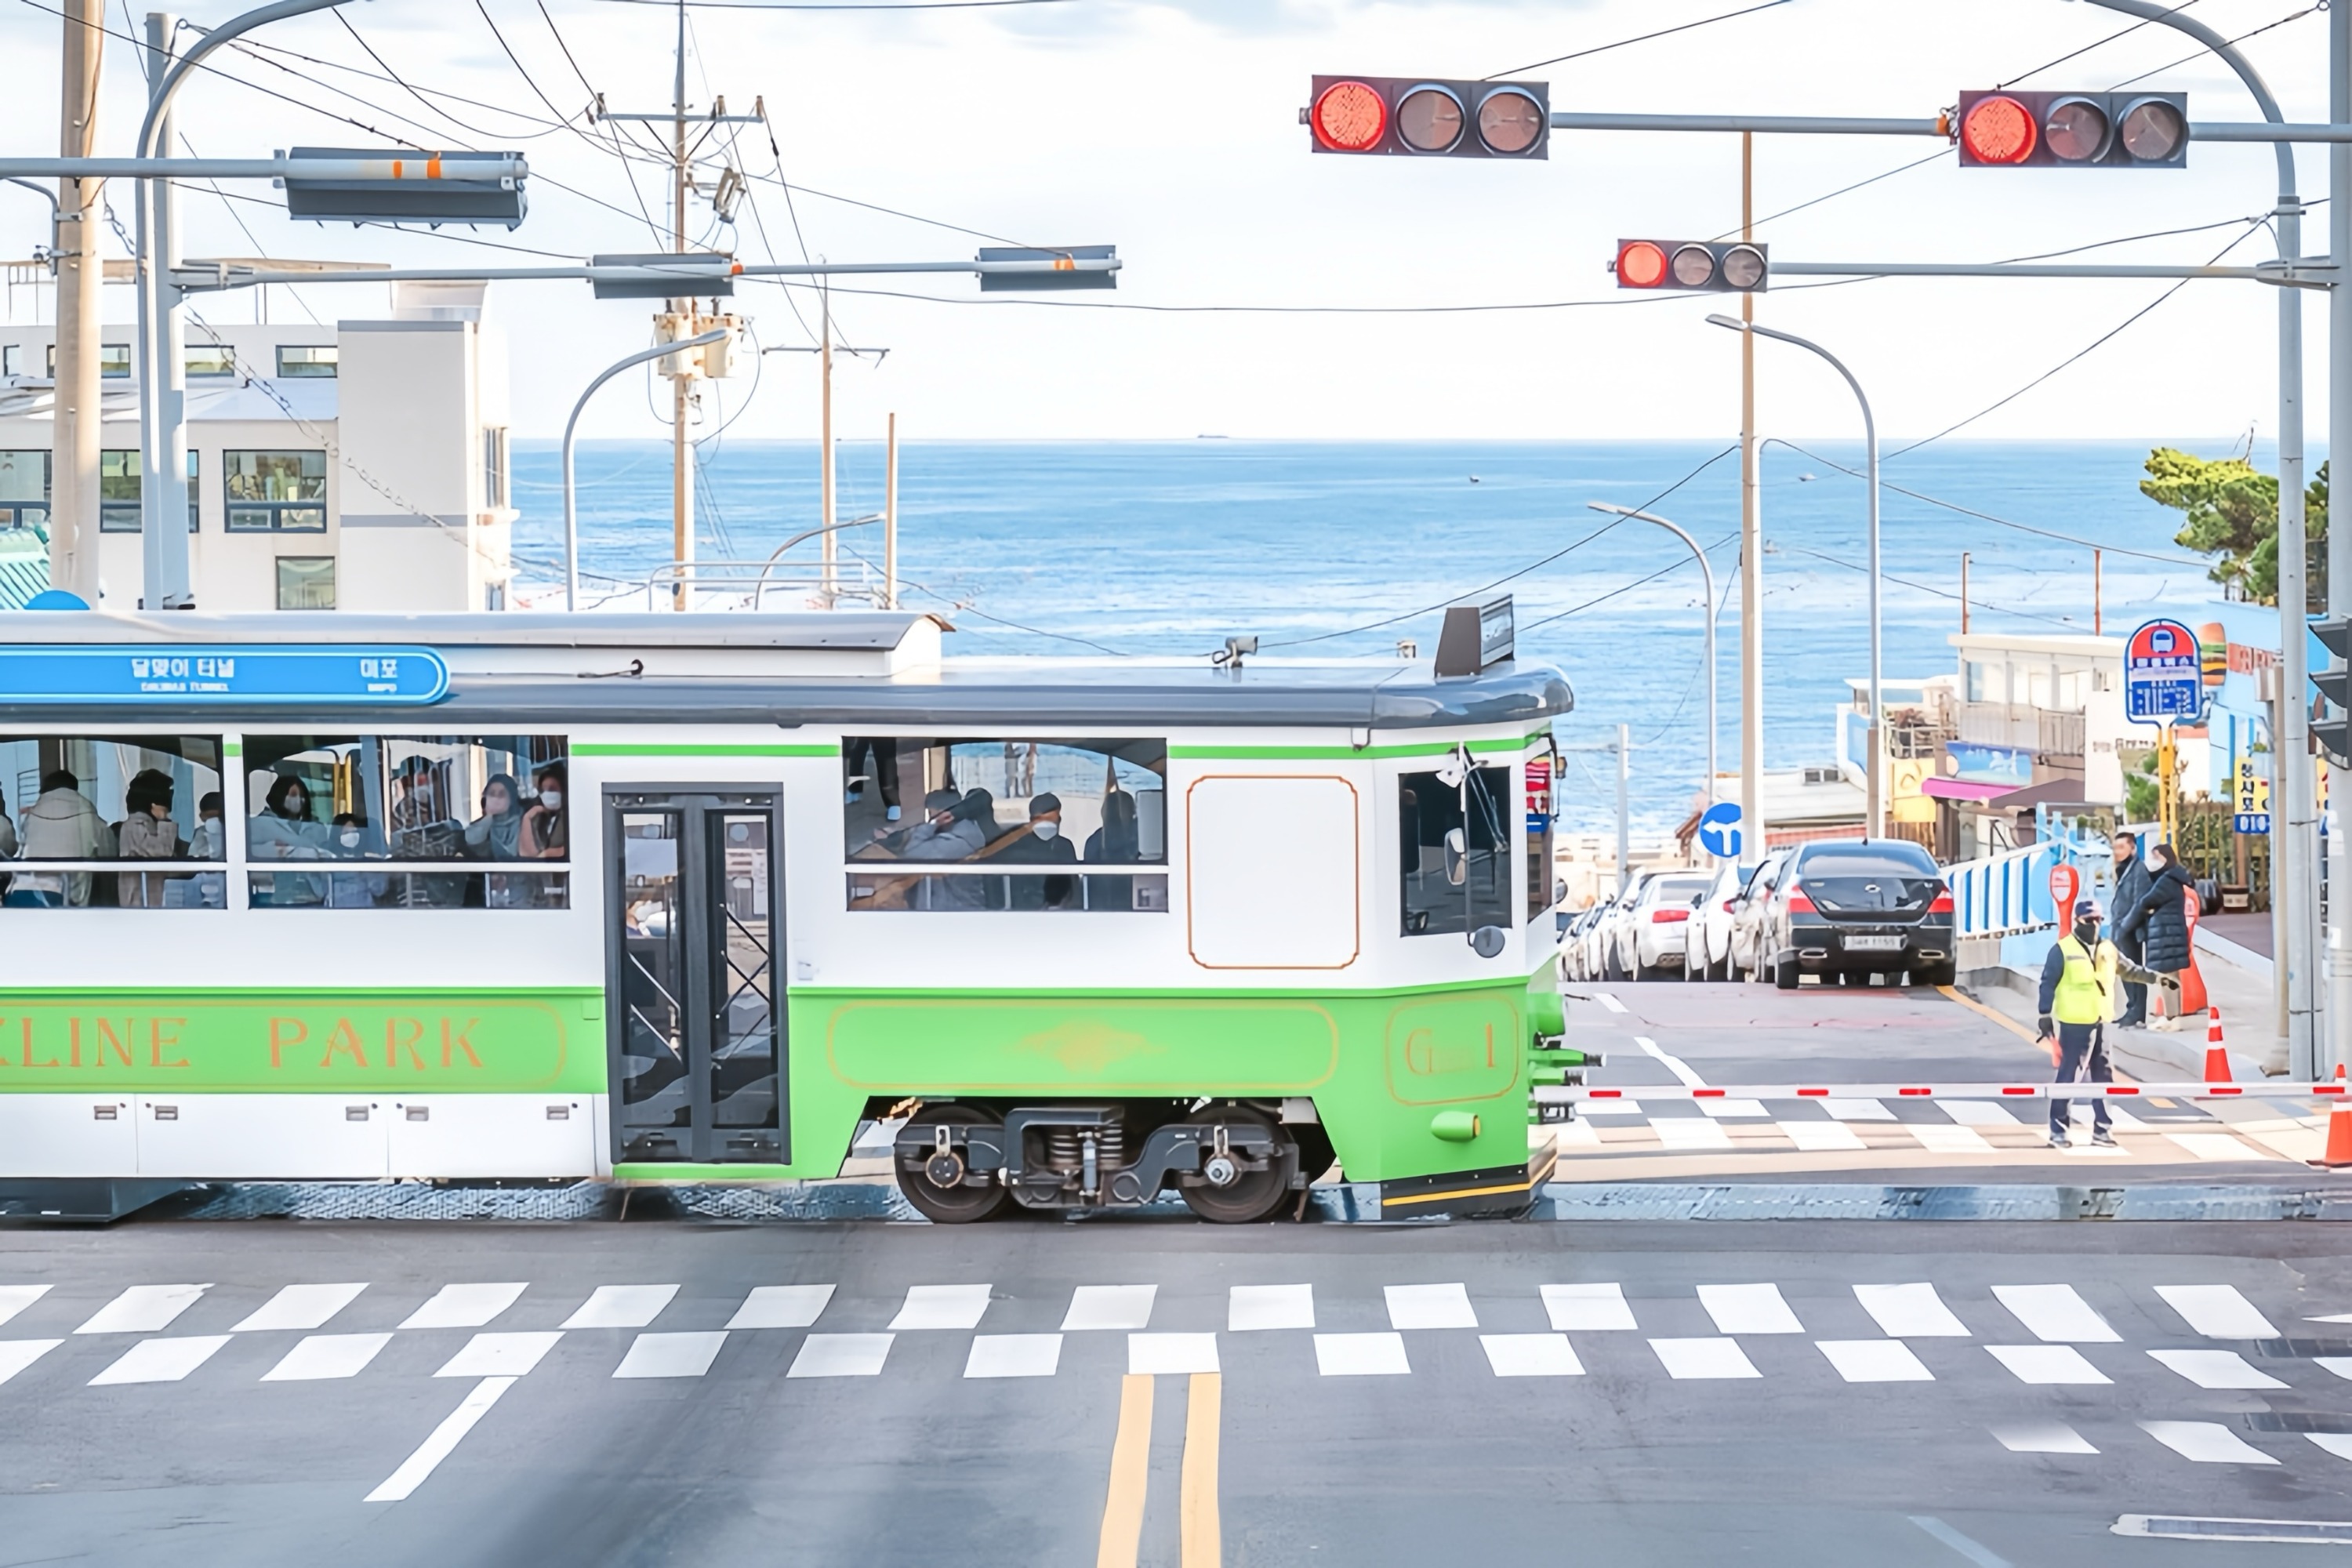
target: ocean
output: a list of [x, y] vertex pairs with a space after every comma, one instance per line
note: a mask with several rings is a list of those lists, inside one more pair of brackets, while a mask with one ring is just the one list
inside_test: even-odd
[[[1167, 442], [906, 443], [900, 449], [900, 571], [907, 606], [938, 610], [957, 627], [950, 653], [1206, 656], [1232, 634], [1256, 634], [1266, 656], [1377, 656], [1406, 638], [1433, 653], [1442, 604], [1476, 592], [1513, 594], [1520, 657], [1559, 664], [1576, 689], [1577, 711], [1559, 724], [1564, 746], [1601, 742], [1630, 724], [1636, 826], [1658, 832], [1685, 816], [1704, 773], [1703, 588], [1690, 550], [1662, 529], [1588, 510], [1590, 500], [1645, 509], [1682, 524], [1708, 552], [1719, 599], [1719, 767], [1738, 768], [1738, 461], [1726, 443], [1307, 443], [1208, 439]], [[2095, 620], [2092, 549], [2025, 531], [2044, 530], [2104, 545], [2098, 609], [2110, 632], [2163, 612], [2189, 618], [2219, 591], [2172, 539], [2180, 518], [2137, 493], [2142, 461], [2156, 443], [2221, 456], [2227, 442], [2000, 443], [1952, 439], [1882, 461], [1885, 678], [1914, 680], [1955, 669], [1961, 553], [1969, 553], [1971, 626], [1979, 630], [2088, 633]], [[1829, 762], [1833, 707], [1867, 670], [1864, 488], [1857, 443], [1766, 446], [1762, 493], [1767, 766]], [[670, 554], [668, 444], [595, 441], [577, 449], [583, 604], [644, 605], [643, 579]], [[698, 548], [707, 558], [762, 559], [819, 514], [816, 445], [721, 440], [702, 457]], [[515, 444], [519, 581], [561, 582], [561, 463], [555, 443]], [[1576, 754], [1562, 804], [1568, 829], [1600, 831], [1614, 823], [1607, 758]], [[882, 447], [866, 442], [839, 447], [837, 517], [880, 511]], [[847, 568], [881, 559], [878, 526], [843, 534]], [[814, 561], [813, 542], [786, 559]]]

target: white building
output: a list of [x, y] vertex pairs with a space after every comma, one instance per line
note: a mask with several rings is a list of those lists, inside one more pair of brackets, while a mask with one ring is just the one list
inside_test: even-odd
[[[495, 325], [484, 319], [484, 284], [394, 284], [388, 315], [325, 324], [189, 324], [186, 366], [192, 580], [197, 606], [209, 611], [331, 610], [419, 613], [503, 609], [510, 578], [507, 354]], [[0, 325], [0, 558], [29, 555], [25, 530], [46, 531], [51, 490], [54, 325]], [[103, 331], [102, 594], [108, 607], [131, 608], [141, 597], [140, 460], [131, 327], [114, 324]]]

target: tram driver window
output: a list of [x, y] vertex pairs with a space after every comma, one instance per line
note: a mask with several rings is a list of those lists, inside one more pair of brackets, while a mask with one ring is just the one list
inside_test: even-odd
[[567, 908], [570, 809], [565, 797], [567, 742], [551, 735], [415, 736], [313, 734], [245, 738], [250, 902], [269, 908], [555, 909]]
[[[844, 738], [845, 854], [850, 864], [846, 906], [853, 910], [1166, 911], [1168, 876], [1119, 868], [1166, 866], [1166, 742], [1162, 740], [991, 739], [855, 735]], [[881, 869], [871, 863], [929, 863], [926, 870]]]
[[220, 819], [221, 737], [144, 734], [82, 736], [0, 735], [0, 909], [105, 908], [220, 909], [225, 905], [223, 826]]
[[1509, 929], [1514, 923], [1511, 824], [1512, 773], [1508, 767], [1482, 766], [1472, 769], [1462, 785], [1447, 785], [1436, 772], [1407, 773], [1398, 779], [1402, 929], [1404, 935], [1462, 933], [1490, 925]]

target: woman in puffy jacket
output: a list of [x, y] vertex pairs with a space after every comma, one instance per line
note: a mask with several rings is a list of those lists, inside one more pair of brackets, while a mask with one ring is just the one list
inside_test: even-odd
[[[173, 784], [171, 777], [156, 769], [140, 771], [126, 790], [126, 815], [118, 831], [120, 857], [126, 858], [171, 859], [181, 855], [178, 824], [173, 816]], [[161, 907], [165, 903], [164, 887], [172, 879], [163, 874], [141, 871], [119, 873], [118, 902], [122, 908]]]
[[[2196, 896], [2192, 879], [2179, 862], [2171, 844], [2160, 844], [2148, 853], [2149, 888], [2119, 923], [2125, 931], [2137, 933], [2142, 938], [2145, 968], [2170, 975], [2190, 967], [2190, 939], [2184, 900]], [[2177, 1017], [2168, 1017], [2151, 1026], [2165, 1028], [2177, 1026]]]

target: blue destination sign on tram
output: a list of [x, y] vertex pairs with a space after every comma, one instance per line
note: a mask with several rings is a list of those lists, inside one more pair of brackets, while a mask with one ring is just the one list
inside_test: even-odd
[[123, 645], [19, 647], [0, 653], [0, 704], [155, 704], [415, 705], [434, 703], [447, 694], [449, 670], [436, 652], [419, 647], [173, 646], [164, 648]]

